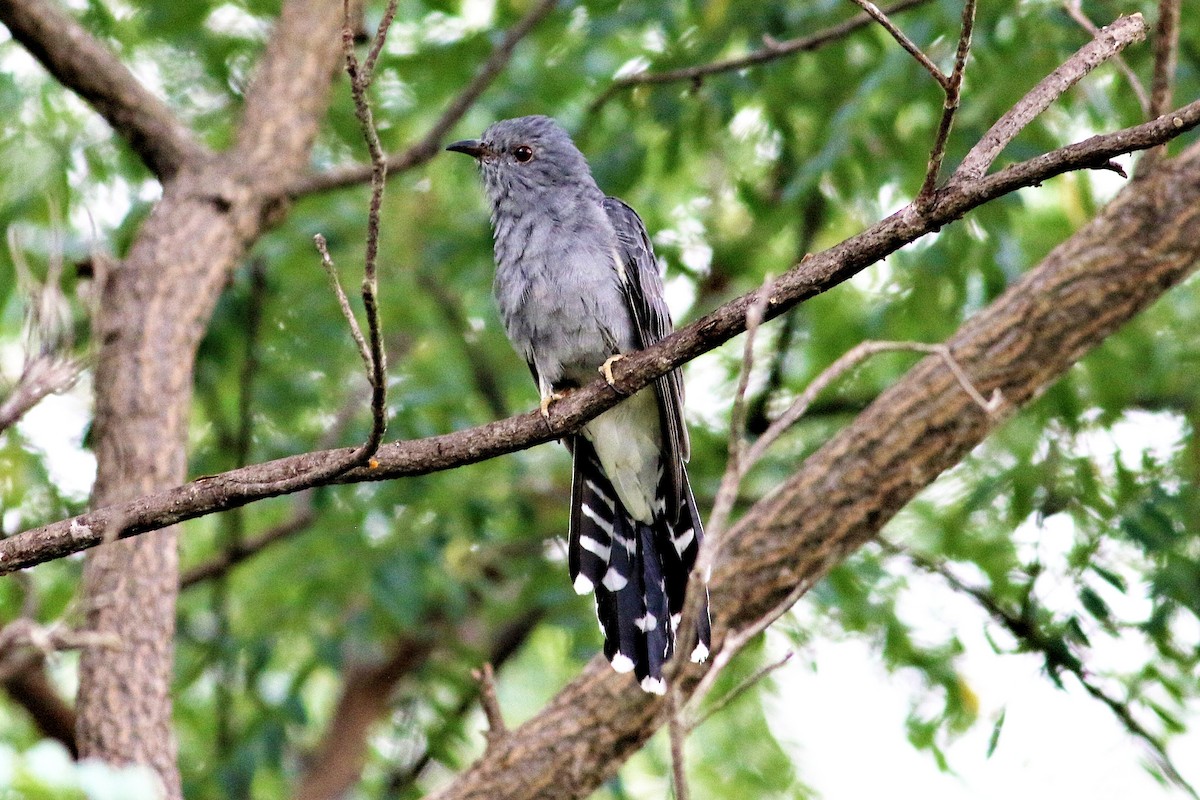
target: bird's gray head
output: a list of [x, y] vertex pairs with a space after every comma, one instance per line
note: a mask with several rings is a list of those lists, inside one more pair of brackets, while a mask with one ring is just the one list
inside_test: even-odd
[[545, 116], [528, 116], [496, 122], [486, 129], [480, 139], [459, 141], [448, 146], [447, 150], [467, 154], [477, 159], [483, 175], [486, 189], [494, 211], [513, 202], [543, 201], [553, 207], [558, 203], [568, 203], [585, 198], [598, 201], [603, 197], [592, 176], [587, 162], [564, 129], [554, 120]]

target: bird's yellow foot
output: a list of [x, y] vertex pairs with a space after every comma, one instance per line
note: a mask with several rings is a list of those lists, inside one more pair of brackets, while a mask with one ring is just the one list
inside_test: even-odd
[[550, 418], [549, 411], [550, 405], [554, 402], [563, 398], [564, 394], [557, 392], [552, 392], [543, 396], [540, 402], [540, 411], [544, 419], [548, 422]]
[[598, 371], [602, 374], [609, 386], [615, 390], [619, 391], [616, 386], [616, 382], [612, 372], [612, 367], [616, 362], [625, 358], [624, 354], [616, 354], [607, 359], [600, 367]]

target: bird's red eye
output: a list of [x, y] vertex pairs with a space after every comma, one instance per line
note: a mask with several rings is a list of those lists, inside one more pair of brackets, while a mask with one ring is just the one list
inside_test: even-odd
[[525, 163], [531, 160], [533, 156], [533, 151], [529, 146], [521, 145], [514, 149], [513, 154], [515, 159], [520, 163]]

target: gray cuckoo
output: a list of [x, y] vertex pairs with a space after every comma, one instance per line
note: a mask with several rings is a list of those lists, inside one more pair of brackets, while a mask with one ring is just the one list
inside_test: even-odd
[[[542, 115], [497, 121], [479, 139], [454, 142], [447, 149], [474, 157], [480, 166], [492, 212], [496, 269], [493, 290], [509, 339], [527, 362], [537, 384], [544, 415], [558, 391], [591, 383], [600, 371], [612, 383], [611, 363], [622, 354], [654, 344], [670, 332], [672, 325], [657, 262], [643, 222], [631, 207], [599, 190], [586, 160], [557, 122]], [[566, 442], [573, 455], [574, 470], [569, 538], [569, 568], [577, 593], [593, 592], [608, 659], [618, 672], [633, 671], [644, 691], [664, 693], [663, 666], [673, 652], [688, 579], [702, 538], [701, 521], [685, 470], [690, 444], [684, 421], [682, 377], [676, 369], [588, 423]], [[707, 597], [699, 617], [693, 661], [705, 659], [711, 641]]]

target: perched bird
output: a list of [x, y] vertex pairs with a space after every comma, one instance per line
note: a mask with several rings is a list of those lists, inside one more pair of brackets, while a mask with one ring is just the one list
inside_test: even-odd
[[[473, 156], [479, 162], [492, 212], [496, 268], [493, 291], [510, 341], [528, 363], [541, 395], [543, 414], [559, 391], [592, 383], [599, 371], [612, 383], [611, 364], [622, 354], [652, 345], [670, 332], [672, 324], [655, 255], [643, 223], [632, 207], [601, 192], [584, 157], [558, 122], [542, 115], [494, 122], [479, 139], [454, 142], [446, 149]], [[688, 578], [702, 539], [702, 525], [685, 469], [691, 447], [683, 416], [683, 379], [676, 369], [588, 423], [566, 443], [574, 456], [568, 563], [576, 592], [594, 592], [607, 657], [618, 672], [633, 671], [644, 691], [664, 694], [663, 666], [673, 653]], [[697, 644], [691, 659], [704, 661], [711, 643], [707, 595], [697, 625]]]

